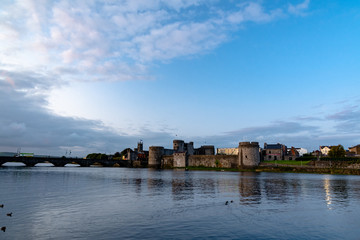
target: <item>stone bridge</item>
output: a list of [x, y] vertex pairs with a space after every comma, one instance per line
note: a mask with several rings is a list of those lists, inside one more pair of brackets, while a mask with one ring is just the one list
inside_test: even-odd
[[132, 166], [132, 162], [127, 160], [119, 160], [105, 159], [101, 160], [95, 159], [70, 158], [55, 158], [25, 157], [0, 157], [0, 165], [1, 167], [4, 163], [11, 162], [18, 162], [23, 163], [28, 167], [32, 167], [39, 163], [50, 163], [54, 165], [56, 167], [63, 167], [67, 164], [77, 164], [81, 166], [82, 167], [88, 167], [92, 165], [97, 165], [95, 164], [101, 165], [105, 167], [112, 167], [116, 166], [125, 167], [130, 167]]

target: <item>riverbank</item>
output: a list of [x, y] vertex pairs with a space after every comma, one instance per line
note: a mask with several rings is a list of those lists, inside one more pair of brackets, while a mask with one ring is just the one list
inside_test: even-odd
[[352, 175], [360, 175], [360, 166], [358, 163], [350, 162], [335, 162], [319, 161], [295, 162], [295, 161], [285, 164], [281, 161], [277, 161], [277, 163], [267, 162], [262, 162], [258, 167], [252, 168], [215, 168], [199, 166], [200, 167], [188, 167], [184, 170], [215, 171], [243, 172], [265, 172], [288, 173], [302, 173], [325, 174]]

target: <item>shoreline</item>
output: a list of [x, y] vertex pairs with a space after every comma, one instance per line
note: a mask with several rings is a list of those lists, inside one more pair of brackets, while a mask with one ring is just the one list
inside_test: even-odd
[[264, 165], [259, 167], [251, 168], [221, 168], [201, 167], [197, 167], [175, 168], [169, 168], [172, 169], [180, 169], [192, 171], [209, 171], [232, 172], [264, 172], [285, 173], [297, 173], [320, 174], [344, 175], [360, 175], [360, 169], [354, 168], [346, 168], [326, 167], [304, 166], [289, 165], [287, 166], [281, 165], [283, 166], [275, 165]]

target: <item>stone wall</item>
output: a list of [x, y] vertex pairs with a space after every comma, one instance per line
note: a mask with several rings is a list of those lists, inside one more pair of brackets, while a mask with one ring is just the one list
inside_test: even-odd
[[232, 168], [237, 168], [238, 166], [238, 156], [236, 155], [192, 155], [188, 157], [188, 166], [193, 167], [213, 167]]
[[173, 166], [176, 167], [186, 167], [187, 165], [187, 155], [184, 151], [183, 153], [174, 153], [174, 157]]
[[162, 167], [165, 168], [172, 168], [174, 165], [174, 156], [172, 155], [164, 155], [162, 159]]

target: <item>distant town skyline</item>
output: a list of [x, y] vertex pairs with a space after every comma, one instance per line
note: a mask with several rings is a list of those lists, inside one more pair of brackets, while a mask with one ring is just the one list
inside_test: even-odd
[[262, 147], [265, 142], [305, 148], [311, 151], [318, 149], [320, 145], [342, 145], [346, 148], [360, 144], [360, 60], [360, 31], [360, 3], [356, 1], [339, 1], [286, 0], [272, 1], [251, 0], [245, 1], [185, 0], [57, 1], [30, 0], [18, 1], [7, 0], [0, 2], [0, 152], [16, 152], [19, 147], [25, 152], [41, 154], [62, 155], [71, 149], [72, 156], [85, 156], [91, 152], [113, 153], [129, 147], [133, 148], [141, 138], [144, 142], [144, 148], [154, 145], [170, 147], [174, 139], [193, 141], [195, 146], [213, 145], [217, 148], [236, 147], [240, 141], [258, 141]]

